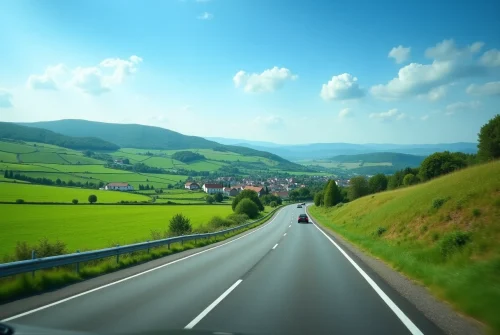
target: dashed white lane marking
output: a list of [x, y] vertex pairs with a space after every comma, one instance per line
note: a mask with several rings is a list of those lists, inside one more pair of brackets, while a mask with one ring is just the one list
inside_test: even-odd
[[283, 236], [286, 236], [288, 234], [286, 233], [285, 232]]
[[273, 250], [276, 249], [276, 248], [278, 245], [279, 244], [275, 244], [273, 248], [272, 247]]
[[191, 329], [198, 323], [214, 308], [242, 282], [242, 280], [240, 279], [236, 282], [228, 289], [218, 298], [204, 310], [195, 318], [187, 325], [183, 328], [187, 329]]

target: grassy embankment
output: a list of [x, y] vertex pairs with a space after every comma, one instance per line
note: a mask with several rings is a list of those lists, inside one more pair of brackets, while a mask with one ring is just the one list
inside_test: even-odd
[[[58, 288], [90, 278], [115, 271], [141, 263], [183, 251], [204, 246], [221, 241], [255, 227], [268, 221], [271, 216], [265, 216], [277, 209], [266, 207], [259, 220], [250, 226], [235, 232], [214, 238], [186, 243], [174, 243], [169, 246], [154, 248], [149, 252], [143, 251], [120, 256], [119, 263], [115, 257], [80, 264], [80, 271], [76, 272], [74, 266], [70, 266], [47, 270], [37, 271], [36, 275], [26, 274], [0, 279], [0, 303]], [[140, 241], [139, 237], [147, 234], [147, 228], [167, 229], [169, 217], [158, 212], [155, 221], [144, 222], [145, 214], [134, 211], [135, 222], [125, 222], [117, 218], [118, 212], [108, 217], [108, 221], [103, 220], [99, 223], [95, 223], [96, 216], [92, 217], [80, 227], [73, 226], [66, 229], [68, 220], [59, 221], [57, 225], [50, 224], [60, 231], [64, 231], [64, 237], [71, 241], [70, 236], [79, 235], [75, 240], [81, 243], [83, 238], [90, 245], [96, 239], [105, 244], [105, 239], [99, 238], [103, 234], [109, 233], [113, 237], [126, 236], [133, 242]], [[188, 216], [195, 229], [208, 229], [206, 217], [201, 221], [200, 212], [208, 215], [207, 209], [213, 210], [230, 209], [230, 206], [200, 206], [196, 210], [193, 206], [189, 206], [190, 211]], [[118, 209], [146, 208], [149, 214], [156, 209], [175, 209], [181, 207], [122, 206]], [[37, 245], [44, 250], [58, 248], [58, 243], [47, 244], [42, 241]], [[27, 235], [23, 235], [21, 231], [17, 231], [19, 238], [33, 237], [31, 229], [26, 231], [30, 223], [26, 222], [28, 226], [24, 226]], [[40, 223], [39, 217], [34, 223], [39, 225], [38, 229], [46, 232], [47, 227]], [[131, 213], [120, 213], [119, 218], [128, 220]], [[13, 208], [22, 208], [26, 206], [4, 205]], [[78, 213], [74, 220], [78, 220], [83, 213]], [[96, 209], [90, 206], [79, 206], [79, 208], [85, 208]], [[39, 206], [41, 208], [47, 208], [51, 206]], [[114, 219], [116, 224], [109, 224]], [[77, 207], [65, 206], [73, 209]], [[110, 206], [101, 206], [102, 209]], [[38, 206], [30, 206], [31, 209]], [[72, 233], [68, 229], [73, 229]], [[1, 246], [4, 241], [0, 241]], [[114, 241], [111, 245], [115, 245]]]
[[371, 254], [384, 260], [397, 270], [425, 285], [436, 296], [451, 303], [456, 309], [487, 324], [493, 332], [500, 333], [500, 234], [500, 161], [470, 168], [415, 186], [368, 196], [344, 205], [329, 209], [313, 207], [309, 210], [319, 223], [332, 229]]

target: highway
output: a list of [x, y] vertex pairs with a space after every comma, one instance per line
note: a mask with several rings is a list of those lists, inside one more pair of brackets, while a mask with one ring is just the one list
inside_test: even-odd
[[137, 333], [175, 329], [186, 329], [255, 334], [442, 334], [440, 330], [411, 304], [390, 287], [365, 265], [346, 251], [341, 251], [334, 240], [313, 224], [297, 224], [297, 216], [305, 210], [294, 205], [282, 208], [270, 222], [227, 243], [190, 255], [89, 292], [70, 297], [39, 308], [9, 315], [9, 305], [0, 306], [8, 323], [67, 330], [83, 331], [100, 334]]

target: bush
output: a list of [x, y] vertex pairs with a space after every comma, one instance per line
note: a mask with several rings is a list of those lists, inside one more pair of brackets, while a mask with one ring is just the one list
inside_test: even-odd
[[24, 241], [16, 243], [15, 253], [14, 256], [16, 261], [31, 259], [33, 249], [35, 252], [35, 257], [38, 258], [54, 256], [62, 255], [68, 253], [65, 243], [58, 240], [52, 243], [45, 237], [38, 241], [38, 244], [30, 245]]
[[318, 192], [317, 192], [314, 197], [314, 202], [315, 206], [319, 207], [320, 206], [324, 203], [323, 202], [324, 195], [322, 191]]
[[214, 199], [215, 201], [220, 203], [222, 202], [224, 198], [222, 193], [219, 192], [214, 195]]
[[15, 203], [18, 204], [23, 204], [26, 202], [22, 199], [16, 199]]
[[92, 194], [93, 195], [89, 195], [88, 200], [88, 202], [92, 204], [96, 202], [97, 202], [97, 196]]
[[259, 209], [257, 205], [251, 199], [247, 198], [243, 198], [237, 205], [235, 209], [235, 213], [240, 214], [246, 214], [249, 218], [253, 219], [257, 217], [259, 213]]
[[226, 228], [231, 226], [235, 224], [236, 222], [233, 221], [228, 219], [223, 218], [219, 216], [213, 216], [208, 223], [209, 226], [215, 228], [219, 228], [223, 227]]
[[448, 199], [442, 198], [436, 198], [438, 199], [434, 199], [432, 203], [432, 208], [437, 209], [441, 208]]
[[379, 237], [384, 234], [387, 230], [385, 227], [378, 227], [376, 233], [378, 237], [379, 235]]
[[450, 256], [457, 251], [461, 250], [471, 239], [471, 236], [467, 233], [459, 231], [455, 231], [457, 232], [450, 233], [444, 236], [440, 244], [440, 250], [443, 257], [446, 258]]
[[336, 205], [335, 204], [335, 208], [340, 208], [345, 204], [341, 202]]
[[73, 198], [72, 203], [76, 205], [77, 203], [78, 205], [78, 199], [74, 199]]
[[213, 197], [209, 195], [206, 197], [206, 203], [211, 204], [213, 204], [215, 201], [214, 197]]
[[476, 209], [473, 209], [472, 213], [474, 217], [478, 217], [482, 214], [481, 213], [480, 209], [474, 208]]
[[176, 214], [170, 219], [169, 226], [169, 230], [172, 234], [176, 236], [183, 235], [190, 233], [192, 231], [192, 227], [190, 223], [190, 219], [181, 214]]
[[270, 203], [270, 207], [274, 208], [278, 206], [277, 205], [276, 201], [271, 201]]
[[227, 218], [228, 219], [235, 222], [237, 224], [242, 224], [246, 222], [249, 218], [248, 215], [244, 214], [238, 214], [235, 213], [228, 215]]

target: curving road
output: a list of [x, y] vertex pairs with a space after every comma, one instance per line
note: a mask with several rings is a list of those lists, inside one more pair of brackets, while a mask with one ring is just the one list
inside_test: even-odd
[[305, 210], [288, 205], [278, 212], [271, 222], [230, 241], [133, 275], [62, 299], [44, 300], [44, 295], [13, 303], [0, 306], [0, 315], [7, 323], [91, 332], [100, 334], [140, 332], [173, 329], [192, 329], [255, 334], [442, 334], [438, 328], [355, 257], [337, 247], [335, 241], [314, 224], [297, 224], [297, 216]]

